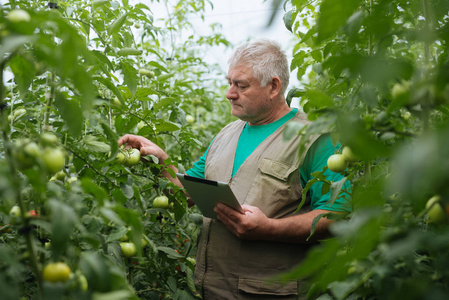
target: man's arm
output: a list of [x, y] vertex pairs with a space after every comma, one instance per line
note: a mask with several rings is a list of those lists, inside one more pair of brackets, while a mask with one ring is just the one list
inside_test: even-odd
[[316, 227], [315, 232], [307, 242], [309, 236], [314, 218], [321, 214], [325, 214], [331, 212], [327, 210], [318, 209], [299, 215], [278, 219], [274, 219], [268, 218], [258, 207], [247, 205], [241, 205], [246, 213], [242, 214], [231, 208], [223, 204], [218, 204], [215, 208], [218, 218], [233, 234], [242, 239], [257, 240], [264, 240], [294, 243], [312, 243], [329, 235], [328, 226], [332, 221], [325, 218], [321, 218]]

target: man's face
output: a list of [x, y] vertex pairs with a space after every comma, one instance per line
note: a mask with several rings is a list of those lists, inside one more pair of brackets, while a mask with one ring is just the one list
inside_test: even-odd
[[249, 67], [243, 64], [241, 64], [229, 69], [227, 78], [229, 83], [229, 88], [226, 97], [230, 102], [232, 109], [231, 114], [244, 121], [247, 121], [251, 124], [257, 125], [270, 114], [272, 102], [270, 99], [271, 84], [267, 84], [265, 87], [261, 87], [259, 81], [254, 77], [252, 68]]

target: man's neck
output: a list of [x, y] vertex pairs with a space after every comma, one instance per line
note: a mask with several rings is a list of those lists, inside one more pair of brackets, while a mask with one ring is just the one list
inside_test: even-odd
[[291, 111], [291, 109], [285, 102], [282, 106], [277, 109], [273, 110], [272, 113], [269, 114], [263, 118], [259, 120], [255, 121], [248, 121], [248, 124], [251, 126], [265, 125], [271, 123], [272, 123], [278, 120], [284, 116]]

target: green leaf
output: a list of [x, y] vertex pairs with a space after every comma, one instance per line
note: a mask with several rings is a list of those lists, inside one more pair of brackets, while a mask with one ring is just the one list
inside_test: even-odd
[[58, 109], [59, 112], [64, 120], [65, 120], [71, 134], [76, 137], [80, 135], [82, 130], [84, 121], [83, 114], [78, 101], [74, 97], [70, 100], [66, 98], [64, 94], [60, 92], [56, 92], [55, 97], [55, 105]]
[[72, 207], [58, 200], [50, 200], [49, 205], [51, 210], [51, 214], [52, 234], [51, 236], [53, 253], [53, 258], [57, 260], [64, 251], [70, 240], [73, 232], [78, 221], [76, 213]]
[[320, 90], [307, 90], [306, 95], [307, 100], [308, 98], [308, 103], [316, 109], [324, 108], [326, 107], [330, 107], [334, 106], [333, 99]]
[[92, 152], [104, 153], [108, 153], [111, 149], [110, 145], [107, 144], [101, 141], [99, 141], [97, 137], [90, 135], [86, 135], [83, 139], [82, 141], [87, 149]]
[[291, 11], [286, 12], [283, 17], [284, 24], [288, 31], [292, 32], [292, 16], [293, 10], [289, 10]]
[[122, 56], [139, 55], [143, 54], [142, 53], [142, 51], [138, 49], [133, 48], [129, 48], [128, 47], [120, 49], [117, 51], [117, 55]]
[[92, 9], [95, 10], [95, 9], [108, 3], [110, 3], [110, 0], [96, 0], [92, 1]]
[[303, 123], [295, 122], [288, 122], [285, 126], [282, 133], [283, 141], [288, 141], [295, 137], [299, 135], [301, 131], [305, 128], [305, 125]]
[[109, 125], [104, 122], [101, 122], [101, 124], [103, 131], [105, 134], [108, 140], [110, 148], [111, 153], [110, 158], [105, 162], [110, 162], [115, 159], [115, 157], [118, 151], [118, 141], [117, 143], [118, 138], [117, 134], [109, 127]]
[[343, 177], [342, 179], [336, 182], [332, 182], [331, 187], [331, 195], [330, 200], [331, 204], [333, 204], [337, 198], [347, 179], [347, 177]]
[[123, 226], [125, 224], [120, 218], [117, 214], [116, 212], [109, 208], [103, 207], [101, 208], [100, 209], [101, 215], [107, 219], [107, 220], [111, 221], [117, 225]]
[[320, 6], [320, 14], [317, 25], [318, 29], [318, 42], [321, 42], [331, 37], [346, 23], [348, 19], [361, 4], [362, 0], [343, 0], [339, 1], [329, 0], [324, 0]]
[[110, 35], [111, 35], [119, 31], [120, 27], [121, 28], [125, 22], [126, 21], [127, 13], [123, 13], [125, 14], [120, 15], [117, 19], [108, 26], [107, 30]]
[[128, 233], [129, 229], [123, 226], [112, 230], [108, 236], [106, 240], [106, 242], [109, 242], [118, 240]]
[[137, 86], [139, 78], [137, 74], [137, 70], [131, 65], [126, 62], [122, 61], [121, 64], [121, 69], [124, 76], [124, 82], [127, 87], [128, 87], [130, 91], [134, 98], [137, 88]]
[[122, 205], [124, 205], [127, 201], [128, 199], [123, 192], [121, 188], [115, 188], [111, 193], [112, 196], [116, 202]]
[[175, 104], [177, 100], [175, 98], [169, 97], [165, 97], [167, 98], [163, 98], [154, 103], [154, 106], [153, 106], [155, 110], [160, 110], [171, 105]]
[[341, 143], [348, 146], [364, 160], [369, 160], [388, 156], [392, 150], [380, 141], [375, 138], [372, 133], [367, 131], [363, 122], [359, 119], [351, 116], [346, 113], [342, 113], [338, 117], [338, 123], [339, 131], [345, 133], [341, 137]]
[[176, 131], [180, 129], [181, 129], [181, 125], [177, 124], [178, 123], [160, 121], [159, 123], [155, 124], [156, 130], [159, 131], [169, 131], [167, 132]]
[[106, 293], [99, 293], [97, 292], [92, 294], [92, 300], [115, 300], [132, 299], [134, 295], [133, 291], [128, 290], [120, 289], [122, 290], [113, 291]]
[[286, 100], [286, 101], [289, 107], [291, 104], [291, 102], [293, 98], [302, 96], [304, 94], [304, 90], [299, 88], [294, 88], [290, 89], [287, 95]]
[[110, 70], [114, 70], [114, 67], [112, 63], [108, 58], [108, 57], [101, 52], [96, 50], [93, 50], [92, 53], [100, 62], [100, 66], [103, 66], [101, 65], [106, 64], [109, 68]]
[[316, 227], [318, 223], [321, 219], [327, 215], [327, 213], [322, 213], [324, 214], [320, 214], [314, 218], [311, 227], [310, 234], [307, 239], [307, 241], [312, 237], [316, 230]]
[[0, 49], [0, 61], [2, 64], [7, 57], [9, 57], [5, 54], [15, 52], [18, 48], [25, 44], [25, 43], [34, 41], [37, 37], [38, 36], [22, 36], [10, 35], [3, 38], [2, 37], [2, 41]]
[[[35, 69], [34, 64], [29, 61], [21, 56], [17, 55], [12, 58], [10, 62], [10, 66], [14, 74], [14, 81], [16, 82], [21, 94], [26, 94], [30, 85], [31, 84], [35, 74]], [[3, 43], [2, 46], [3, 48]]]
[[123, 104], [124, 100], [120, 91], [119, 90], [110, 79], [111, 78], [105, 78], [99, 75], [95, 75], [94, 77], [93, 75], [93, 79], [103, 84], [117, 96], [119, 100], [120, 100]]
[[129, 199], [130, 199], [134, 196], [134, 192], [133, 187], [127, 184], [123, 183], [121, 183], [120, 186], [124, 196]]
[[157, 250], [163, 252], [167, 255], [167, 257], [172, 259], [183, 258], [184, 256], [178, 253], [173, 249], [168, 247], [163, 246], [159, 246], [158, 248], [157, 246]]
[[167, 68], [161, 65], [161, 64], [155, 61], [151, 61], [147, 64], [149, 65], [159, 69], [166, 73], [169, 73], [168, 69], [165, 69]]
[[104, 258], [98, 254], [93, 252], [82, 252], [81, 255], [79, 266], [84, 275], [88, 278], [89, 286], [94, 286], [96, 291], [101, 292], [105, 292], [111, 290], [111, 283], [110, 272]]
[[106, 191], [101, 187], [97, 185], [90, 179], [84, 176], [81, 180], [81, 185], [84, 191], [85, 192], [94, 196], [98, 201], [101, 207], [102, 206], [104, 205], [104, 200], [108, 199], [108, 195]]

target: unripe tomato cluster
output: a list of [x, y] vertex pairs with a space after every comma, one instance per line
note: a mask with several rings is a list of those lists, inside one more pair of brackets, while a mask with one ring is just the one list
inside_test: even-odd
[[151, 79], [152, 78], [156, 75], [155, 74], [152, 70], [144, 69], [139, 69], [139, 75], [144, 76], [145, 76]]
[[348, 167], [349, 163], [358, 161], [359, 159], [352, 151], [349, 147], [345, 146], [343, 149], [341, 154], [335, 154], [330, 156], [327, 161], [327, 165], [329, 169], [330, 170], [337, 173], [343, 173], [346, 169]]
[[50, 174], [58, 173], [64, 167], [66, 154], [58, 145], [59, 140], [54, 134], [48, 133], [43, 133], [40, 137], [40, 141], [39, 143], [26, 139], [16, 140], [14, 146], [14, 156], [20, 168], [25, 169], [33, 167], [35, 165], [41, 165], [45, 167], [46, 171]]
[[129, 167], [136, 165], [140, 160], [140, 152], [138, 149], [132, 148], [133, 149], [128, 149], [120, 150], [116, 157], [117, 162], [126, 166]]

